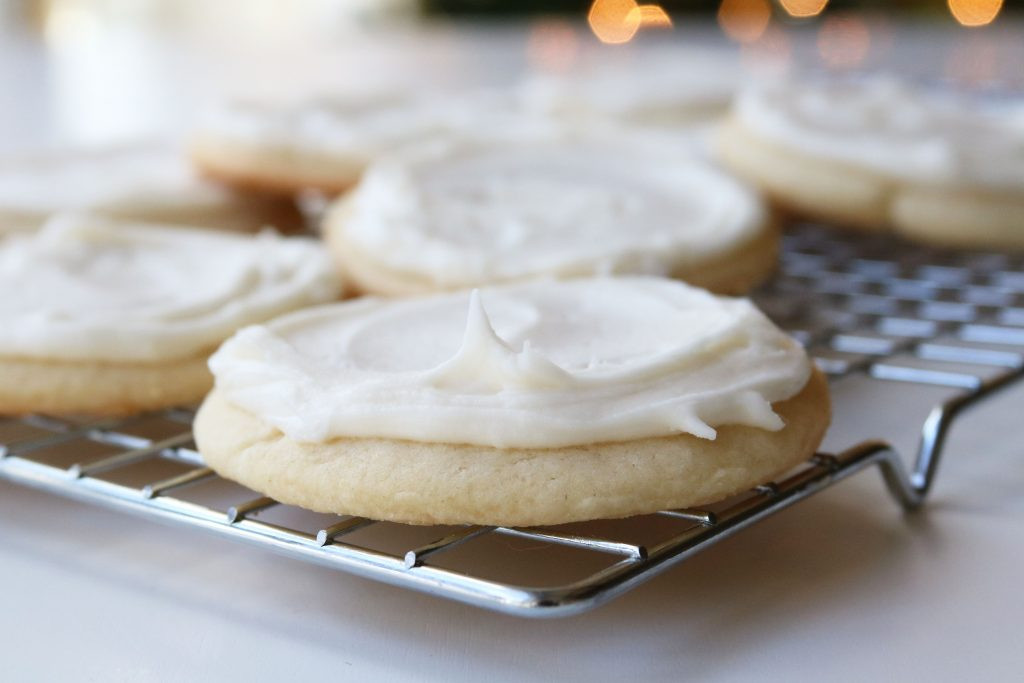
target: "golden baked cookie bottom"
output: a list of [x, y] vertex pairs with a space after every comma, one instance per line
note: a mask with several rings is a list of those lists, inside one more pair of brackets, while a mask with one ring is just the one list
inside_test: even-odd
[[[323, 226], [325, 242], [343, 277], [349, 290], [364, 294], [384, 296], [413, 296], [469, 287], [502, 284], [500, 280], [442, 285], [421, 274], [397, 270], [381, 263], [345, 238], [348, 203], [343, 199], [335, 204], [326, 216]], [[700, 262], [679, 265], [671, 270], [668, 276], [719, 294], [732, 295], [744, 294], [769, 279], [776, 269], [780, 244], [780, 231], [772, 221], [766, 221], [754, 236]], [[567, 278], [593, 276], [592, 272], [556, 272], [549, 275]], [[544, 277], [545, 273], [537, 273], [534, 278]]]
[[297, 442], [233, 404], [214, 389], [201, 406], [193, 427], [198, 447], [206, 463], [220, 474], [282, 502], [325, 513], [345, 514], [412, 524], [548, 525], [593, 519], [625, 517], [659, 510], [701, 505], [727, 498], [773, 478], [808, 459], [820, 444], [830, 419], [829, 395], [825, 377], [816, 369], [805, 387], [795, 396], [773, 406], [787, 426], [776, 432], [745, 426], [722, 426], [713, 442], [689, 434], [552, 449], [510, 449], [377, 438], [339, 438], [323, 443]]
[[729, 119], [718, 132], [716, 147], [722, 163], [737, 174], [760, 188], [778, 206], [796, 214], [842, 226], [872, 231], [890, 230], [914, 240], [943, 246], [1023, 249], [1024, 245], [1024, 193], [966, 187], [942, 187], [911, 183], [851, 165], [809, 156], [780, 143], [767, 140], [734, 119]]
[[357, 182], [367, 162], [365, 159], [292, 149], [287, 147], [222, 139], [211, 136], [204, 136], [193, 140], [190, 146], [190, 155], [193, 163], [202, 174], [212, 179], [240, 190], [275, 195], [292, 196], [303, 190], [318, 190], [329, 195], [335, 195], [347, 190]]
[[[293, 201], [287, 198], [260, 195], [249, 192], [239, 192], [229, 201], [217, 204], [148, 205], [142, 200], [136, 205], [125, 205], [114, 210], [98, 208], [89, 211], [100, 216], [120, 221], [168, 226], [179, 226], [247, 233], [256, 232], [267, 226], [272, 226], [283, 232], [295, 232], [303, 227], [304, 219]], [[0, 207], [0, 235], [7, 231], [38, 229], [50, 218], [50, 214], [10, 210]]]
[[124, 416], [179, 405], [198, 402], [212, 386], [213, 380], [207, 366], [208, 353], [192, 357], [165, 362], [141, 363], [47, 360], [0, 356], [0, 414], [44, 413], [58, 415]]

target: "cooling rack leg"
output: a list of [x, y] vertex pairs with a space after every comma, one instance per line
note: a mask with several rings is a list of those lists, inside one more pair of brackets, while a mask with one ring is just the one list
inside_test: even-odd
[[899, 502], [904, 509], [908, 511], [918, 509], [924, 501], [925, 492], [914, 485], [913, 481], [908, 477], [902, 461], [897, 452], [886, 446], [884, 451], [879, 451], [876, 456], [876, 460], [887, 488], [892, 496]]
[[895, 500], [906, 509], [914, 509], [921, 504], [923, 496], [908, 477], [903, 461], [897, 452], [887, 442], [875, 440], [863, 442], [834, 456], [840, 465], [829, 483], [833, 483], [873, 465], [877, 465], [888, 490]]
[[909, 507], [918, 507], [927, 495], [934, 481], [948, 432], [953, 422], [963, 411], [1000, 390], [1009, 386], [1024, 377], [1024, 367], [1017, 367], [982, 382], [978, 389], [969, 393], [957, 395], [932, 409], [922, 428], [921, 438], [917, 456], [909, 482], [917, 493], [918, 501]]

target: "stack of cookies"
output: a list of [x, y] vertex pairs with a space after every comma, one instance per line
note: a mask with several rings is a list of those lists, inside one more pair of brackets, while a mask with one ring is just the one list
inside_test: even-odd
[[[1022, 126], [970, 102], [923, 94], [891, 81], [789, 82], [756, 86], [737, 97], [714, 142], [722, 166], [693, 144], [694, 129], [728, 108], [720, 90], [684, 80], [632, 84], [626, 107], [595, 96], [608, 74], [592, 82], [555, 82], [441, 98], [398, 94], [353, 100], [323, 98], [285, 108], [228, 104], [194, 134], [189, 150], [195, 171], [166, 149], [131, 149], [12, 160], [0, 166], [0, 287], [11, 294], [0, 300], [0, 412], [124, 414], [203, 400], [194, 428], [199, 450], [212, 469], [280, 501], [320, 511], [413, 523], [553, 524], [710, 503], [769, 480], [811, 456], [830, 421], [827, 386], [803, 350], [745, 299], [735, 299], [770, 278], [777, 258], [781, 210], [949, 243], [1018, 244], [1024, 207]], [[282, 236], [265, 225], [289, 226], [294, 194], [310, 188], [333, 198], [317, 225], [324, 239]]]

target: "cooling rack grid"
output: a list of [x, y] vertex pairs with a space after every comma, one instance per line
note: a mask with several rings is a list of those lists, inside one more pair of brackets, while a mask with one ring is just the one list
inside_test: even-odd
[[[948, 430], [959, 414], [1024, 376], [1024, 257], [984, 252], [956, 252], [910, 246], [884, 236], [863, 237], [802, 226], [785, 236], [780, 274], [756, 298], [765, 311], [806, 345], [820, 367], [834, 380], [859, 373], [880, 389], [894, 382], [947, 388], [948, 396], [932, 408], [922, 426], [918, 453], [909, 470], [897, 453], [873, 434], [837, 453], [819, 453], [781, 479], [704, 509], [668, 510], [627, 520], [610, 520], [548, 528], [460, 527], [413, 527], [359, 518], [318, 515], [282, 505], [217, 477], [193, 450], [190, 409], [178, 409], [122, 420], [80, 421], [41, 416], [0, 420], [0, 477], [37, 489], [215, 533], [323, 565], [497, 611], [532, 617], [569, 615], [597, 606], [740, 530], [862, 470], [877, 466], [894, 498], [907, 509], [921, 505], [932, 484]], [[577, 554], [573, 562], [564, 562], [565, 552]]]

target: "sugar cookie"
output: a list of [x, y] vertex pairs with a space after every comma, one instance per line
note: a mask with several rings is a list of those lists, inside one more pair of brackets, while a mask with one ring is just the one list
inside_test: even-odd
[[668, 279], [623, 277], [539, 282], [401, 300], [367, 299], [313, 308], [239, 331], [210, 358], [217, 386], [201, 407], [195, 425], [196, 442], [206, 462], [221, 474], [281, 501], [316, 510], [412, 523], [547, 524], [635, 514], [714, 501], [768, 480], [812, 455], [830, 419], [826, 385], [800, 346], [780, 331], [747, 300], [725, 299]]
[[195, 229], [121, 223], [93, 216], [57, 216], [39, 231], [14, 233], [0, 239], [0, 339], [0, 413], [50, 412], [55, 413], [122, 414], [199, 400], [212, 382], [205, 364], [207, 356], [223, 340], [239, 328], [303, 306], [335, 299], [340, 289], [323, 248], [315, 241], [274, 235], [242, 236]]
[[234, 186], [272, 193], [291, 194], [311, 188], [332, 195], [345, 191], [357, 182], [364, 168], [381, 154], [440, 135], [462, 130], [495, 127], [531, 118], [520, 112], [511, 93], [488, 91], [446, 97], [389, 93], [347, 97], [327, 97], [278, 106], [242, 102], [228, 103], [210, 114], [194, 132], [190, 145], [193, 161], [204, 173]]
[[692, 155], [651, 148], [648, 138], [603, 138], [590, 133], [574, 134], [563, 131], [553, 134], [450, 138], [397, 152], [372, 164], [358, 186], [329, 209], [324, 224], [325, 239], [355, 289], [374, 294], [405, 295], [545, 277], [576, 277], [600, 274], [653, 274], [670, 276], [723, 293], [742, 293], [767, 278], [774, 269], [779, 237], [756, 193]]
[[621, 65], [600, 64], [559, 76], [535, 76], [526, 80], [520, 88], [525, 107], [579, 123], [593, 118], [608, 119], [625, 124], [663, 128], [685, 128], [717, 119], [726, 113], [741, 80], [739, 67], [712, 54], [662, 50]]
[[858, 80], [783, 82], [756, 87], [740, 96], [730, 118], [718, 135], [717, 146], [723, 163], [759, 185], [774, 201], [809, 217], [870, 230], [892, 230], [920, 240], [944, 245], [1024, 248], [1024, 105], [987, 103], [961, 95], [925, 91], [891, 79], [869, 78]]
[[36, 229], [54, 214], [67, 211], [87, 212], [119, 219], [143, 222], [176, 224], [253, 232], [270, 225], [283, 229], [298, 228], [302, 220], [292, 202], [235, 192], [198, 177], [178, 150], [159, 145], [141, 144], [121, 147], [54, 151], [0, 158], [0, 232], [22, 229]]

